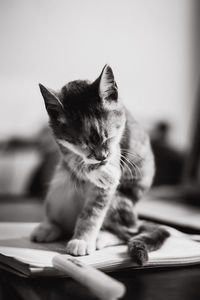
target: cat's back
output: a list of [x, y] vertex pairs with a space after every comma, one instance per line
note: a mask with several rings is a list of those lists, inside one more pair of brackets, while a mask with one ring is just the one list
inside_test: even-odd
[[125, 109], [126, 117], [126, 123], [124, 135], [123, 139], [121, 144], [122, 150], [124, 149], [131, 152], [132, 154], [139, 155], [137, 156], [144, 159], [148, 157], [153, 159], [153, 155], [150, 142], [149, 136], [140, 123], [132, 116], [131, 112], [127, 109]]
[[122, 156], [122, 160], [124, 165], [123, 172], [120, 184], [119, 190], [124, 194], [128, 196], [136, 201], [142, 197], [143, 193], [149, 189], [152, 184], [155, 172], [155, 165], [153, 153], [152, 151], [149, 137], [140, 123], [136, 121], [129, 111], [126, 108], [126, 125], [123, 137], [120, 144], [121, 148]]

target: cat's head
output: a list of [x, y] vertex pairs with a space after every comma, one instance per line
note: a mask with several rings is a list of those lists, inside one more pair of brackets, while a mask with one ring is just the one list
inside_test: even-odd
[[110, 66], [106, 65], [103, 69], [101, 75], [92, 83], [80, 80], [69, 82], [58, 92], [48, 89], [40, 84], [40, 89], [44, 99], [46, 108], [50, 118], [50, 125], [53, 131], [58, 144], [61, 146], [61, 149], [66, 148], [80, 156], [86, 164], [104, 164], [115, 151], [123, 132], [125, 124], [125, 117], [124, 108], [118, 97], [118, 91], [113, 72]]

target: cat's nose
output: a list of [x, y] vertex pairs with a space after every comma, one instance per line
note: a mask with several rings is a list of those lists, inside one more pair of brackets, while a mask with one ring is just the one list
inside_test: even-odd
[[103, 162], [105, 162], [108, 157], [108, 152], [102, 152], [104, 153], [99, 153], [95, 155], [95, 158], [102, 163]]

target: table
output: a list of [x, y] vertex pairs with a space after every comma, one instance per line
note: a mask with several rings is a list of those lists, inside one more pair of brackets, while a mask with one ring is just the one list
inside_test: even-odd
[[[127, 292], [123, 299], [132, 300], [183, 300], [200, 299], [200, 266], [196, 266], [194, 267], [153, 270], [129, 270], [112, 273], [111, 275], [124, 283], [127, 288]], [[71, 279], [46, 278], [40, 279], [26, 279], [1, 271], [0, 274], [0, 299], [7, 300], [62, 300], [75, 299], [79, 300], [88, 299], [96, 299], [87, 289]]]
[[[127, 293], [123, 299], [150, 300], [195, 300], [200, 299], [200, 266], [197, 266], [162, 269], [134, 270], [133, 269], [115, 272], [110, 274], [112, 276], [123, 282], [127, 288]], [[12, 274], [10, 274], [4, 271], [0, 271], [0, 299], [7, 300], [61, 300], [76, 299], [80, 300], [87, 299], [96, 299], [88, 290], [69, 278], [65, 279], [51, 278], [33, 279], [21, 278]], [[5, 216], [6, 206], [5, 200], [3, 203], [4, 211], [4, 220], [11, 221], [27, 221], [27, 217], [31, 211], [31, 221], [38, 221], [38, 215], [34, 217], [34, 205], [36, 209], [36, 213], [41, 210], [42, 203], [31, 201], [30, 210], [28, 212], [28, 200], [24, 199], [27, 209], [26, 214], [20, 214], [21, 209], [17, 210], [17, 202], [12, 201], [7, 203], [10, 212]], [[22, 205], [24, 201], [20, 200], [20, 205]], [[1, 210], [1, 201], [0, 203], [0, 212]], [[13, 215], [15, 219], [11, 219]]]

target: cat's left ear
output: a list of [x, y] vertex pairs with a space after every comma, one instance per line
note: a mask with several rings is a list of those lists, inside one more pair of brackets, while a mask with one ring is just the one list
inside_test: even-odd
[[51, 112], [54, 111], [59, 111], [64, 109], [62, 102], [60, 100], [54, 91], [48, 88], [41, 84], [39, 84], [39, 87], [42, 95], [44, 99], [45, 105], [48, 113], [51, 115]]
[[102, 99], [110, 101], [114, 101], [116, 102], [118, 98], [118, 90], [117, 85], [115, 81], [114, 74], [112, 69], [109, 65], [105, 65], [100, 76], [99, 89], [99, 95]]

